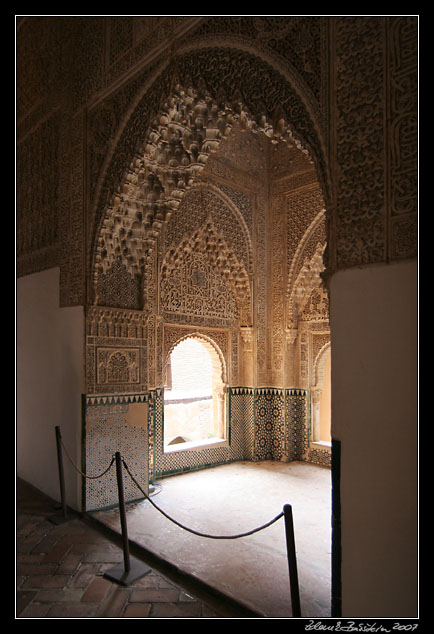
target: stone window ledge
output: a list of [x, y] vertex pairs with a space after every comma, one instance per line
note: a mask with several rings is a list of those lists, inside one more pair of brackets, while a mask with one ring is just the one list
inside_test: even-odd
[[185, 451], [198, 451], [211, 448], [222, 447], [229, 447], [229, 444], [227, 440], [218, 438], [207, 438], [207, 439], [192, 441], [181, 443], [171, 446], [164, 446], [164, 453], [171, 453]]

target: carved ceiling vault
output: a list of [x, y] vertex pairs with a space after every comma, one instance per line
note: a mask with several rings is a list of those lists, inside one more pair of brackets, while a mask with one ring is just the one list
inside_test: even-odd
[[[147, 273], [157, 241], [163, 226], [178, 208], [185, 194], [198, 179], [211, 154], [219, 148], [221, 141], [227, 139], [235, 124], [243, 130], [264, 134], [274, 142], [278, 140], [292, 144], [308, 155], [307, 151], [295, 140], [284, 117], [276, 118], [272, 124], [263, 116], [255, 122], [240, 103], [237, 113], [229, 104], [216, 103], [207, 93], [200, 95], [191, 88], [186, 90], [177, 85], [159, 114], [152, 123], [151, 128], [125, 174], [122, 182], [105, 210], [98, 237], [95, 258], [94, 284], [98, 284], [98, 275], [105, 274], [113, 263], [120, 262], [132, 277]], [[240, 279], [234, 282], [239, 287]]]

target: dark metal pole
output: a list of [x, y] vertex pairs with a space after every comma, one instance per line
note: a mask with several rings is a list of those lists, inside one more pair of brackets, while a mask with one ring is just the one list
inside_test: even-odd
[[299, 590], [295, 544], [294, 529], [293, 522], [292, 509], [291, 505], [284, 505], [283, 509], [284, 515], [286, 537], [287, 553], [289, 572], [292, 609], [292, 613], [293, 617], [301, 617], [301, 612]]
[[60, 488], [61, 499], [63, 511], [63, 516], [66, 520], [67, 516], [67, 509], [65, 495], [64, 471], [63, 466], [62, 450], [61, 441], [61, 436], [60, 427], [56, 425], [55, 429], [56, 435], [57, 453], [59, 474]]
[[128, 539], [124, 492], [123, 484], [122, 467], [121, 456], [120, 452], [116, 452], [115, 456], [116, 464], [116, 470], [118, 490], [119, 506], [123, 545], [124, 561], [125, 572], [127, 573], [131, 570]]
[[120, 452], [116, 452], [115, 456], [117, 481], [118, 489], [119, 507], [122, 535], [124, 559], [124, 566], [120, 565], [116, 565], [110, 570], [104, 573], [104, 576], [109, 579], [125, 586], [129, 586], [137, 580], [150, 572], [151, 568], [135, 557], [130, 558], [127, 528], [126, 512], [122, 472], [122, 461]]

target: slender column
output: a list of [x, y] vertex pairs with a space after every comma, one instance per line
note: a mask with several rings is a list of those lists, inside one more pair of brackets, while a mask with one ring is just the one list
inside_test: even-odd
[[241, 327], [242, 352], [241, 357], [241, 381], [243, 386], [253, 386], [254, 377], [253, 358], [253, 335], [254, 329], [251, 327]]

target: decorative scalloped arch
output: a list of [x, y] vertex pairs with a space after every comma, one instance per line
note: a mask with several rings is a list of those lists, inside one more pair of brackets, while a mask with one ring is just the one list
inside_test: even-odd
[[219, 366], [219, 372], [222, 384], [226, 385], [228, 381], [227, 374], [227, 365], [223, 354], [217, 343], [210, 337], [197, 331], [193, 331], [180, 337], [180, 338], [170, 345], [169, 349], [165, 351], [164, 360], [164, 367], [165, 367], [171, 354], [175, 347], [176, 347], [182, 342], [189, 339], [195, 339], [202, 343], [210, 353], [214, 369], [218, 362]]
[[[310, 154], [317, 167], [319, 178], [324, 188], [328, 182], [318, 130], [306, 105], [284, 76], [262, 59], [237, 49], [205, 49], [178, 55], [175, 62], [161, 69], [147, 87], [147, 91], [136, 98], [128, 117], [124, 117], [104, 173], [100, 178], [94, 209], [95, 226], [91, 244], [89, 271], [91, 276], [89, 287], [90, 299], [93, 304], [97, 277], [115, 257], [125, 260], [132, 275], [140, 274], [146, 267], [163, 223], [182, 198], [183, 190], [194, 182], [195, 173], [199, 173], [209, 153], [218, 147], [219, 137], [229, 133], [234, 119], [247, 127], [281, 139], [288, 138]], [[150, 153], [156, 165], [163, 162], [164, 152], [156, 152], [161, 135], [158, 127], [180, 122], [185, 112], [179, 109], [179, 92], [192, 108], [196, 119], [207, 117], [205, 128], [212, 122], [211, 133], [197, 145], [198, 135], [186, 139], [188, 147], [179, 143], [171, 146], [167, 163], [178, 158], [177, 169], [184, 161], [189, 179], [180, 185], [179, 180], [172, 184], [171, 179], [145, 170]], [[143, 195], [135, 196], [140, 190]]]
[[[250, 325], [252, 321], [251, 307], [252, 291], [248, 274], [244, 262], [239, 260], [234, 250], [228, 246], [224, 237], [217, 230], [211, 215], [190, 235], [185, 235], [181, 241], [176, 244], [169, 245], [160, 267], [160, 294], [162, 280], [166, 279], [174, 271], [194, 252], [203, 253], [210, 264], [226, 281], [237, 303], [240, 322], [243, 326]], [[248, 251], [247, 266], [252, 266], [252, 255], [251, 243], [247, 228], [241, 214], [237, 213], [235, 217], [244, 235], [244, 243]], [[209, 188], [197, 187], [196, 190], [209, 190]], [[223, 196], [218, 196], [225, 201]]]
[[209, 192], [217, 198], [223, 201], [224, 205], [230, 210], [239, 225], [242, 236], [245, 243], [245, 250], [247, 254], [246, 269], [249, 274], [253, 271], [253, 246], [251, 236], [246, 221], [238, 208], [225, 192], [222, 191], [217, 187], [214, 184], [197, 182], [192, 184], [191, 188], [187, 191], [185, 193], [182, 204], [187, 204], [189, 196], [196, 191]]

